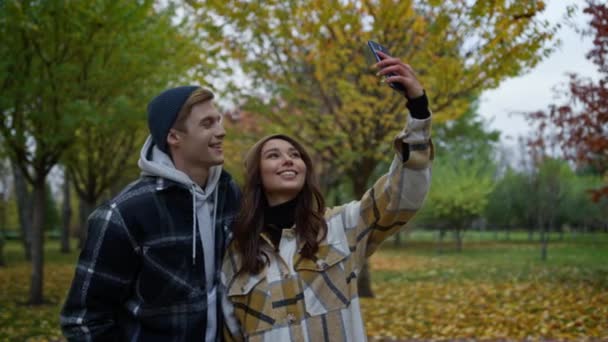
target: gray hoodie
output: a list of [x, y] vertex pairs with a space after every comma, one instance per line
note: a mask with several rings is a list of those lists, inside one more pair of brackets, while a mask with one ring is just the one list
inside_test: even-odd
[[138, 163], [143, 175], [161, 177], [182, 184], [188, 188], [192, 196], [193, 215], [192, 240], [192, 259], [194, 264], [196, 256], [195, 230], [198, 222], [198, 227], [204, 253], [204, 265], [207, 291], [208, 315], [208, 324], [205, 339], [213, 342], [217, 333], [216, 310], [217, 290], [214, 284], [215, 256], [215, 230], [216, 209], [215, 205], [218, 194], [216, 190], [221, 173], [223, 167], [219, 166], [211, 167], [205, 188], [203, 189], [186, 174], [175, 167], [170, 157], [155, 146], [149, 136], [143, 146]]

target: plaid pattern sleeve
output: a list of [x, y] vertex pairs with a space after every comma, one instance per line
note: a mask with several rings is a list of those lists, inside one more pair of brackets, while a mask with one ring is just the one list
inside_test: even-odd
[[235, 308], [233, 304], [229, 299], [227, 295], [230, 286], [235, 279], [236, 274], [238, 267], [236, 264], [238, 258], [235, 255], [235, 249], [234, 244], [231, 244], [225, 254], [220, 276], [220, 292], [222, 295], [222, 311], [224, 319], [223, 334], [224, 341], [243, 341], [242, 329], [238, 320], [235, 314]]
[[374, 186], [366, 192], [360, 200], [329, 210], [328, 214], [330, 223], [336, 220], [344, 227], [349, 243], [350, 248], [354, 251], [357, 263], [361, 264], [364, 260], [372, 254], [383, 241], [404, 227], [421, 206], [430, 186], [431, 174], [430, 166], [434, 156], [433, 146], [430, 138], [431, 118], [421, 120], [410, 117], [406, 127], [394, 140], [395, 155], [388, 172], [375, 182]]
[[116, 310], [127, 295], [137, 266], [137, 248], [118, 211], [113, 205], [101, 207], [92, 213], [88, 220], [88, 234], [85, 246], [82, 250], [75, 273], [74, 279], [60, 317], [61, 328], [69, 341], [100, 341], [117, 340], [121, 338], [116, 327]]

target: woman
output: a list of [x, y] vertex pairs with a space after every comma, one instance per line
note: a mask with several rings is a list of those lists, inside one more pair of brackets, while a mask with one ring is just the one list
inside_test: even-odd
[[311, 159], [302, 145], [289, 136], [278, 134], [263, 138], [252, 147], [246, 158], [246, 174], [242, 208], [234, 227], [234, 239], [225, 257], [221, 275], [226, 323], [225, 335], [229, 339], [257, 341], [365, 341], [366, 336], [360, 310], [356, 279], [366, 258], [372, 254], [383, 240], [400, 230], [421, 206], [430, 184], [430, 163], [433, 154], [430, 139], [430, 116], [426, 96], [412, 69], [398, 59], [383, 54], [383, 60], [375, 65], [380, 69], [379, 75], [393, 74], [384, 81], [403, 84], [411, 115], [407, 126], [394, 140], [395, 156], [388, 172], [359, 200], [336, 208], [326, 209], [316, 182]]

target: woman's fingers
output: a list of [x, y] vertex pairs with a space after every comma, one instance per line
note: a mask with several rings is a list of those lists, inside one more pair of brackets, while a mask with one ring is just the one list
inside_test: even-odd
[[378, 52], [384, 59], [374, 65], [376, 68], [380, 69], [378, 73], [380, 75], [385, 75], [389, 73], [397, 73], [401, 75], [409, 75], [407, 74], [415, 75], [413, 69], [407, 64], [403, 63], [400, 59], [391, 57], [385, 54]]
[[383, 68], [383, 67], [397, 63], [401, 63], [401, 59], [395, 58], [378, 51], [378, 55], [380, 56], [382, 60], [376, 63], [375, 66], [378, 68]]
[[406, 91], [406, 96], [411, 99], [416, 98], [423, 95], [424, 91], [421, 85], [416, 78], [412, 77], [408, 77], [396, 75], [394, 76], [390, 76], [385, 79], [384, 82], [389, 83], [400, 83], [405, 87]]
[[413, 68], [408, 64], [403, 64], [408, 71], [413, 75], [415, 76], [415, 73]]
[[377, 74], [380, 76], [386, 76], [384, 81], [388, 83], [400, 83], [405, 87], [406, 91], [405, 95], [409, 98], [415, 98], [423, 95], [424, 91], [420, 83], [417, 79], [416, 75], [412, 67], [408, 64], [403, 63], [400, 59], [392, 57], [381, 52], [377, 52], [382, 59], [381, 61], [375, 64], [376, 68], [380, 69]]
[[399, 65], [393, 65], [382, 68], [378, 73], [378, 75], [387, 75], [391, 73], [392, 73], [405, 76], [413, 76], [413, 73], [409, 70], [403, 65], [401, 64], [397, 64]]

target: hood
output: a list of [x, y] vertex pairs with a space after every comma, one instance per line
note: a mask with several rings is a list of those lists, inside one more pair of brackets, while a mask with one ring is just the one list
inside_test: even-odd
[[148, 136], [141, 150], [138, 165], [144, 176], [150, 176], [161, 177], [178, 183], [184, 185], [190, 189], [194, 188], [198, 195], [204, 199], [210, 195], [214, 190], [220, 178], [222, 169], [221, 165], [211, 167], [208, 178], [207, 183], [203, 189], [197, 184], [186, 174], [180, 170], [176, 169], [170, 157], [159, 149], [153, 142], [151, 136]]
[[[176, 169], [169, 155], [161, 151], [153, 142], [151, 136], [148, 136], [141, 150], [138, 165], [142, 171], [142, 175], [149, 176], [159, 177], [176, 182], [185, 186], [190, 191], [192, 198], [192, 259], [194, 264], [196, 260], [196, 246], [195, 242], [196, 230], [196, 222], [199, 221], [199, 228], [201, 239], [204, 249], [211, 250], [214, 248], [208, 245], [214, 241], [213, 236], [208, 235], [210, 230], [212, 232], [215, 225], [216, 213], [217, 193], [216, 189], [221, 175], [222, 169], [221, 165], [211, 167], [209, 173], [208, 179], [204, 189], [197, 184], [185, 173]], [[210, 227], [207, 229], [203, 231], [203, 227]]]

